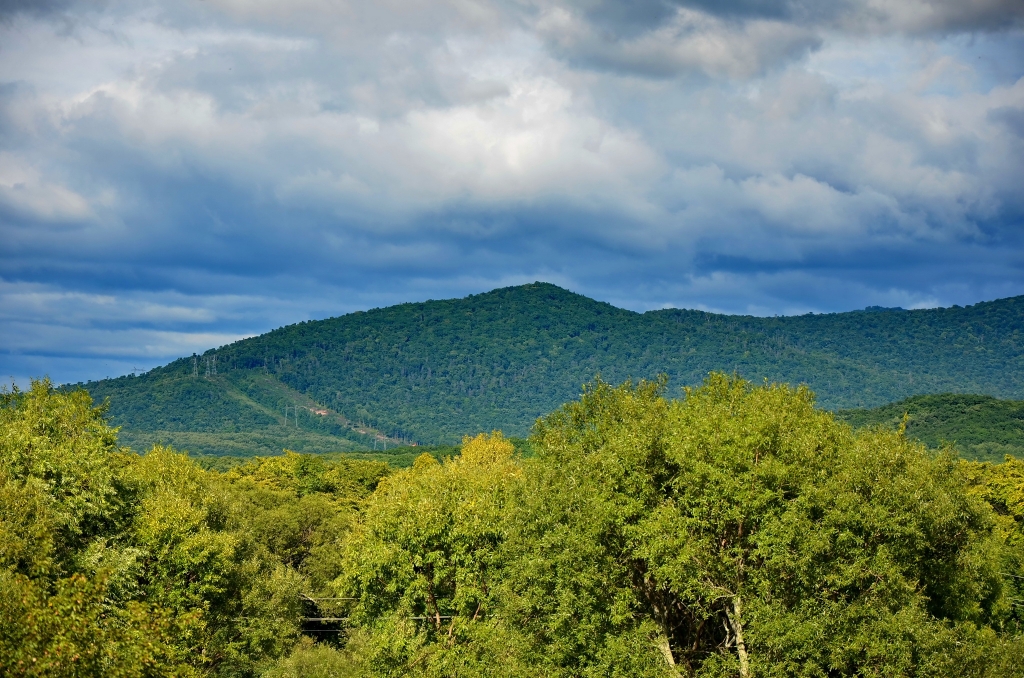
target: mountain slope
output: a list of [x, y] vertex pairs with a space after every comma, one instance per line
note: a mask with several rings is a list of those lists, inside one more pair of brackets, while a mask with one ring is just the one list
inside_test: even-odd
[[260, 372], [236, 370], [218, 374], [197, 374], [163, 369], [138, 377], [128, 376], [87, 385], [95, 398], [110, 400], [113, 423], [122, 427], [119, 437], [121, 444], [141, 450], [158, 443], [201, 454], [246, 456], [279, 454], [284, 448], [307, 453], [322, 453], [395, 447], [403, 441], [385, 436], [371, 427], [350, 420], [289, 387], [272, 375]]
[[836, 416], [856, 427], [880, 425], [894, 428], [902, 422], [904, 415], [908, 415], [907, 435], [917, 439], [932, 447], [938, 447], [945, 443], [954, 443], [964, 457], [981, 461], [1001, 462], [1007, 454], [1024, 459], [1024, 401], [1000, 400], [989, 396], [958, 394], [937, 394], [916, 396], [876, 408], [837, 411]]
[[[289, 326], [208, 352], [202, 359], [217, 359], [218, 379], [241, 385], [260, 375], [350, 421], [370, 425], [394, 437], [434, 443], [454, 443], [464, 433], [500, 428], [510, 435], [525, 435], [536, 418], [579, 394], [580, 386], [598, 374], [610, 382], [668, 374], [673, 392], [682, 385], [699, 383], [710, 370], [736, 371], [749, 379], [808, 383], [818, 394], [821, 405], [830, 408], [872, 407], [920, 393], [977, 392], [1002, 397], [1024, 397], [1024, 297], [953, 308], [912, 311], [890, 310], [768, 318], [723, 315], [688, 310], [661, 310], [641, 314], [616, 308], [542, 282], [453, 300], [407, 304]], [[215, 380], [193, 375], [193, 358], [185, 358], [137, 377], [86, 384], [96, 397], [110, 396], [112, 416], [128, 430], [151, 430], [162, 420], [194, 432], [265, 426], [267, 413], [253, 407], [222, 418], [183, 403], [190, 389], [211, 389], [186, 384]], [[287, 397], [257, 394], [250, 397], [271, 411], [279, 412]], [[364, 439], [341, 426], [323, 432], [357, 444]]]

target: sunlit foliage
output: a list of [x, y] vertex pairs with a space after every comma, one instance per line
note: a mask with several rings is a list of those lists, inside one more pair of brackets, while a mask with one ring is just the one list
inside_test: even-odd
[[467, 438], [452, 456], [421, 455], [410, 468], [394, 470], [381, 463], [286, 453], [212, 472], [159, 445], [141, 456], [117, 448], [116, 433], [84, 392], [57, 392], [45, 381], [3, 393], [0, 416], [0, 669], [12, 676], [265, 676], [275, 678], [350, 676], [666, 677], [1017, 676], [1024, 645], [1024, 464], [1012, 458], [1001, 464], [961, 462], [950, 449], [936, 453], [889, 427], [854, 430], [817, 408], [809, 390], [713, 374], [678, 400], [664, 398], [665, 381], [589, 385], [581, 396], [536, 423], [528, 457], [498, 431]]
[[203, 471], [184, 456], [159, 446], [140, 456], [117, 449], [116, 435], [84, 391], [56, 392], [46, 381], [34, 383], [28, 392], [4, 392], [0, 414], [0, 666], [8, 675], [87, 676], [254, 675], [271, 660], [290, 651], [300, 636], [303, 594], [316, 593], [316, 584], [338, 577], [338, 553], [353, 511], [387, 471], [381, 463], [352, 461], [331, 463], [295, 454], [240, 467], [227, 474]]

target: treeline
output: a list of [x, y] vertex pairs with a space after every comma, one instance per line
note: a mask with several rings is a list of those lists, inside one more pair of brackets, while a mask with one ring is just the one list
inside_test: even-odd
[[235, 456], [251, 458], [255, 456], [272, 456], [280, 454], [285, 449], [307, 454], [327, 454], [343, 451], [361, 451], [372, 447], [372, 443], [355, 444], [348, 440], [328, 435], [278, 426], [249, 432], [203, 432], [158, 430], [154, 431], [141, 431], [130, 429], [121, 432], [119, 439], [124, 445], [139, 451], [144, 451], [154, 445], [170, 446], [182, 451], [187, 451], [191, 454], [211, 456]]
[[[99, 400], [110, 396], [113, 421], [126, 426], [125, 431], [194, 431], [221, 434], [270, 426], [285, 389], [389, 435], [425, 444], [457, 444], [465, 432], [504, 429], [509, 435], [526, 436], [537, 419], [578, 395], [581, 385], [598, 373], [610, 382], [669, 375], [669, 392], [680, 394], [681, 386], [699, 384], [711, 370], [738, 374], [752, 381], [807, 383], [818, 395], [823, 408], [873, 407], [922, 393], [954, 392], [983, 393], [1004, 398], [1024, 398], [1024, 297], [982, 303], [966, 308], [903, 311], [902, 309], [766, 318], [669, 309], [635, 314], [544, 283], [512, 287], [460, 299], [393, 306], [320, 321], [301, 322], [209, 352], [198, 361], [185, 358], [138, 377], [85, 385]], [[216, 358], [218, 372], [204, 383], [203, 360]], [[343, 429], [316, 431], [362, 443]], [[222, 392], [213, 392], [213, 376], [226, 380]], [[309, 424], [328, 426], [328, 419]]]
[[[427, 455], [439, 461], [460, 455], [461, 446], [435, 445], [427, 446], [411, 445], [392, 448], [386, 451], [372, 452], [339, 452], [317, 453], [317, 457], [327, 461], [359, 459], [384, 462], [393, 469], [398, 469], [412, 466], [417, 458]], [[215, 455], [195, 454], [188, 452], [188, 457], [204, 469], [224, 471], [252, 462], [253, 455]], [[533, 456], [533, 446], [529, 439], [519, 438], [507, 438], [508, 443], [512, 445], [516, 455], [522, 458], [529, 458]], [[283, 455], [293, 454], [294, 450], [284, 449]], [[263, 458], [270, 458], [280, 456], [280, 454], [270, 454]]]
[[114, 432], [83, 391], [58, 392], [42, 381], [27, 392], [6, 392], [0, 405], [0, 667], [15, 676], [659, 676], [1019, 676], [1024, 634], [1024, 462], [968, 463], [881, 427], [855, 430], [815, 407], [809, 390], [749, 383], [716, 373], [678, 401], [664, 398], [664, 380], [612, 387], [601, 381], [536, 424], [527, 459], [500, 433], [465, 439], [457, 455], [440, 459], [425, 453], [411, 468], [395, 471], [380, 463], [291, 454], [211, 472], [163, 447], [140, 456], [119, 450]]
[[[319, 459], [328, 462], [358, 460], [384, 462], [390, 469], [398, 469], [412, 466], [416, 459], [425, 454], [440, 460], [458, 455], [461, 448], [457, 446], [404, 446], [391, 449], [386, 452], [331, 452], [314, 455]], [[254, 462], [253, 455], [215, 455], [195, 454], [188, 452], [188, 457], [201, 468], [223, 472]], [[270, 461], [283, 456], [295, 455], [296, 451], [285, 449], [282, 453], [261, 456], [261, 460]], [[527, 441], [520, 439], [512, 439], [523, 449], [528, 449]]]

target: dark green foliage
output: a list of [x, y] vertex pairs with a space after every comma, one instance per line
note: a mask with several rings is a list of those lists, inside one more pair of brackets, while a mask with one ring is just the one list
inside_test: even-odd
[[908, 416], [906, 427], [907, 435], [935, 448], [952, 443], [964, 458], [979, 461], [1002, 461], [1006, 455], [1024, 458], [1024, 401], [1001, 400], [988, 396], [952, 394], [914, 396], [898, 402], [871, 409], [841, 410], [835, 413], [837, 418], [847, 422], [856, 428], [880, 425], [895, 429], [903, 423], [904, 414]]
[[[1013, 298], [971, 306], [916, 311], [886, 310], [770, 318], [720, 315], [698, 311], [662, 310], [639, 314], [588, 299], [549, 284], [536, 283], [453, 300], [408, 304], [289, 326], [212, 351], [197, 360], [199, 377], [193, 380], [193, 358], [181, 359], [144, 375], [88, 384], [97, 399], [110, 398], [112, 419], [130, 435], [156, 431], [170, 441], [172, 432], [191, 431], [223, 436], [245, 432], [262, 451], [279, 443], [283, 404], [299, 397], [331, 410], [350, 424], [370, 425], [389, 436], [427, 443], [455, 444], [463, 434], [499, 428], [512, 435], [525, 436], [536, 419], [578, 395], [581, 385], [599, 374], [610, 383], [668, 374], [670, 392], [702, 381], [709, 371], [735, 372], [749, 379], [809, 384], [826, 408], [874, 406], [920, 393], [970, 392], [1024, 398], [1024, 298]], [[373, 440], [332, 418], [300, 414], [300, 430], [333, 437], [337, 450], [373, 448]], [[238, 454], [238, 445], [224, 437], [188, 440], [183, 446], [196, 451]], [[321, 451], [325, 441], [310, 439], [307, 445], [289, 444], [292, 449]], [[216, 354], [218, 375], [205, 377], [206, 365]]]
[[89, 385], [93, 394], [118, 405], [111, 412], [113, 422], [122, 427], [120, 438], [122, 444], [137, 450], [147, 449], [155, 444], [170, 446], [196, 454], [246, 456], [265, 456], [279, 454], [285, 448], [309, 454], [373, 448], [373, 432], [359, 433], [350, 422], [334, 413], [319, 417], [311, 411], [319, 407], [315, 401], [290, 389], [272, 376], [237, 371], [226, 374], [193, 376], [191, 372], [183, 376], [172, 372], [156, 371], [142, 377], [123, 377]]

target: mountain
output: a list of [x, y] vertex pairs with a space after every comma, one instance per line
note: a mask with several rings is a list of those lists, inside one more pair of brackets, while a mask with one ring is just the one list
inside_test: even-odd
[[981, 393], [1004, 398], [1024, 398], [1024, 297], [930, 310], [882, 309], [785, 317], [732, 316], [678, 308], [635, 313], [544, 283], [535, 283], [452, 300], [413, 303], [295, 324], [174, 362], [142, 375], [82, 384], [98, 398], [109, 398], [111, 415], [128, 441], [164, 440], [195, 451], [223, 453], [246, 448], [270, 449], [291, 439], [303, 451], [363, 449], [406, 442], [451, 444], [467, 433], [502, 428], [507, 435], [525, 436], [537, 417], [578, 396], [582, 384], [598, 375], [612, 383], [667, 374], [672, 393], [684, 385], [698, 384], [712, 370], [736, 372], [749, 379], [807, 383], [818, 395], [820, 405], [829, 409], [873, 407], [923, 393]]
[[841, 410], [836, 413], [837, 418], [846, 421], [856, 428], [880, 425], [890, 427], [897, 427], [907, 414], [907, 435], [917, 439], [931, 447], [938, 447], [945, 443], [954, 443], [964, 457], [981, 461], [1002, 462], [1007, 454], [1024, 459], [1024, 401], [1000, 400], [987, 395], [948, 394], [920, 395], [876, 408], [866, 409]]

